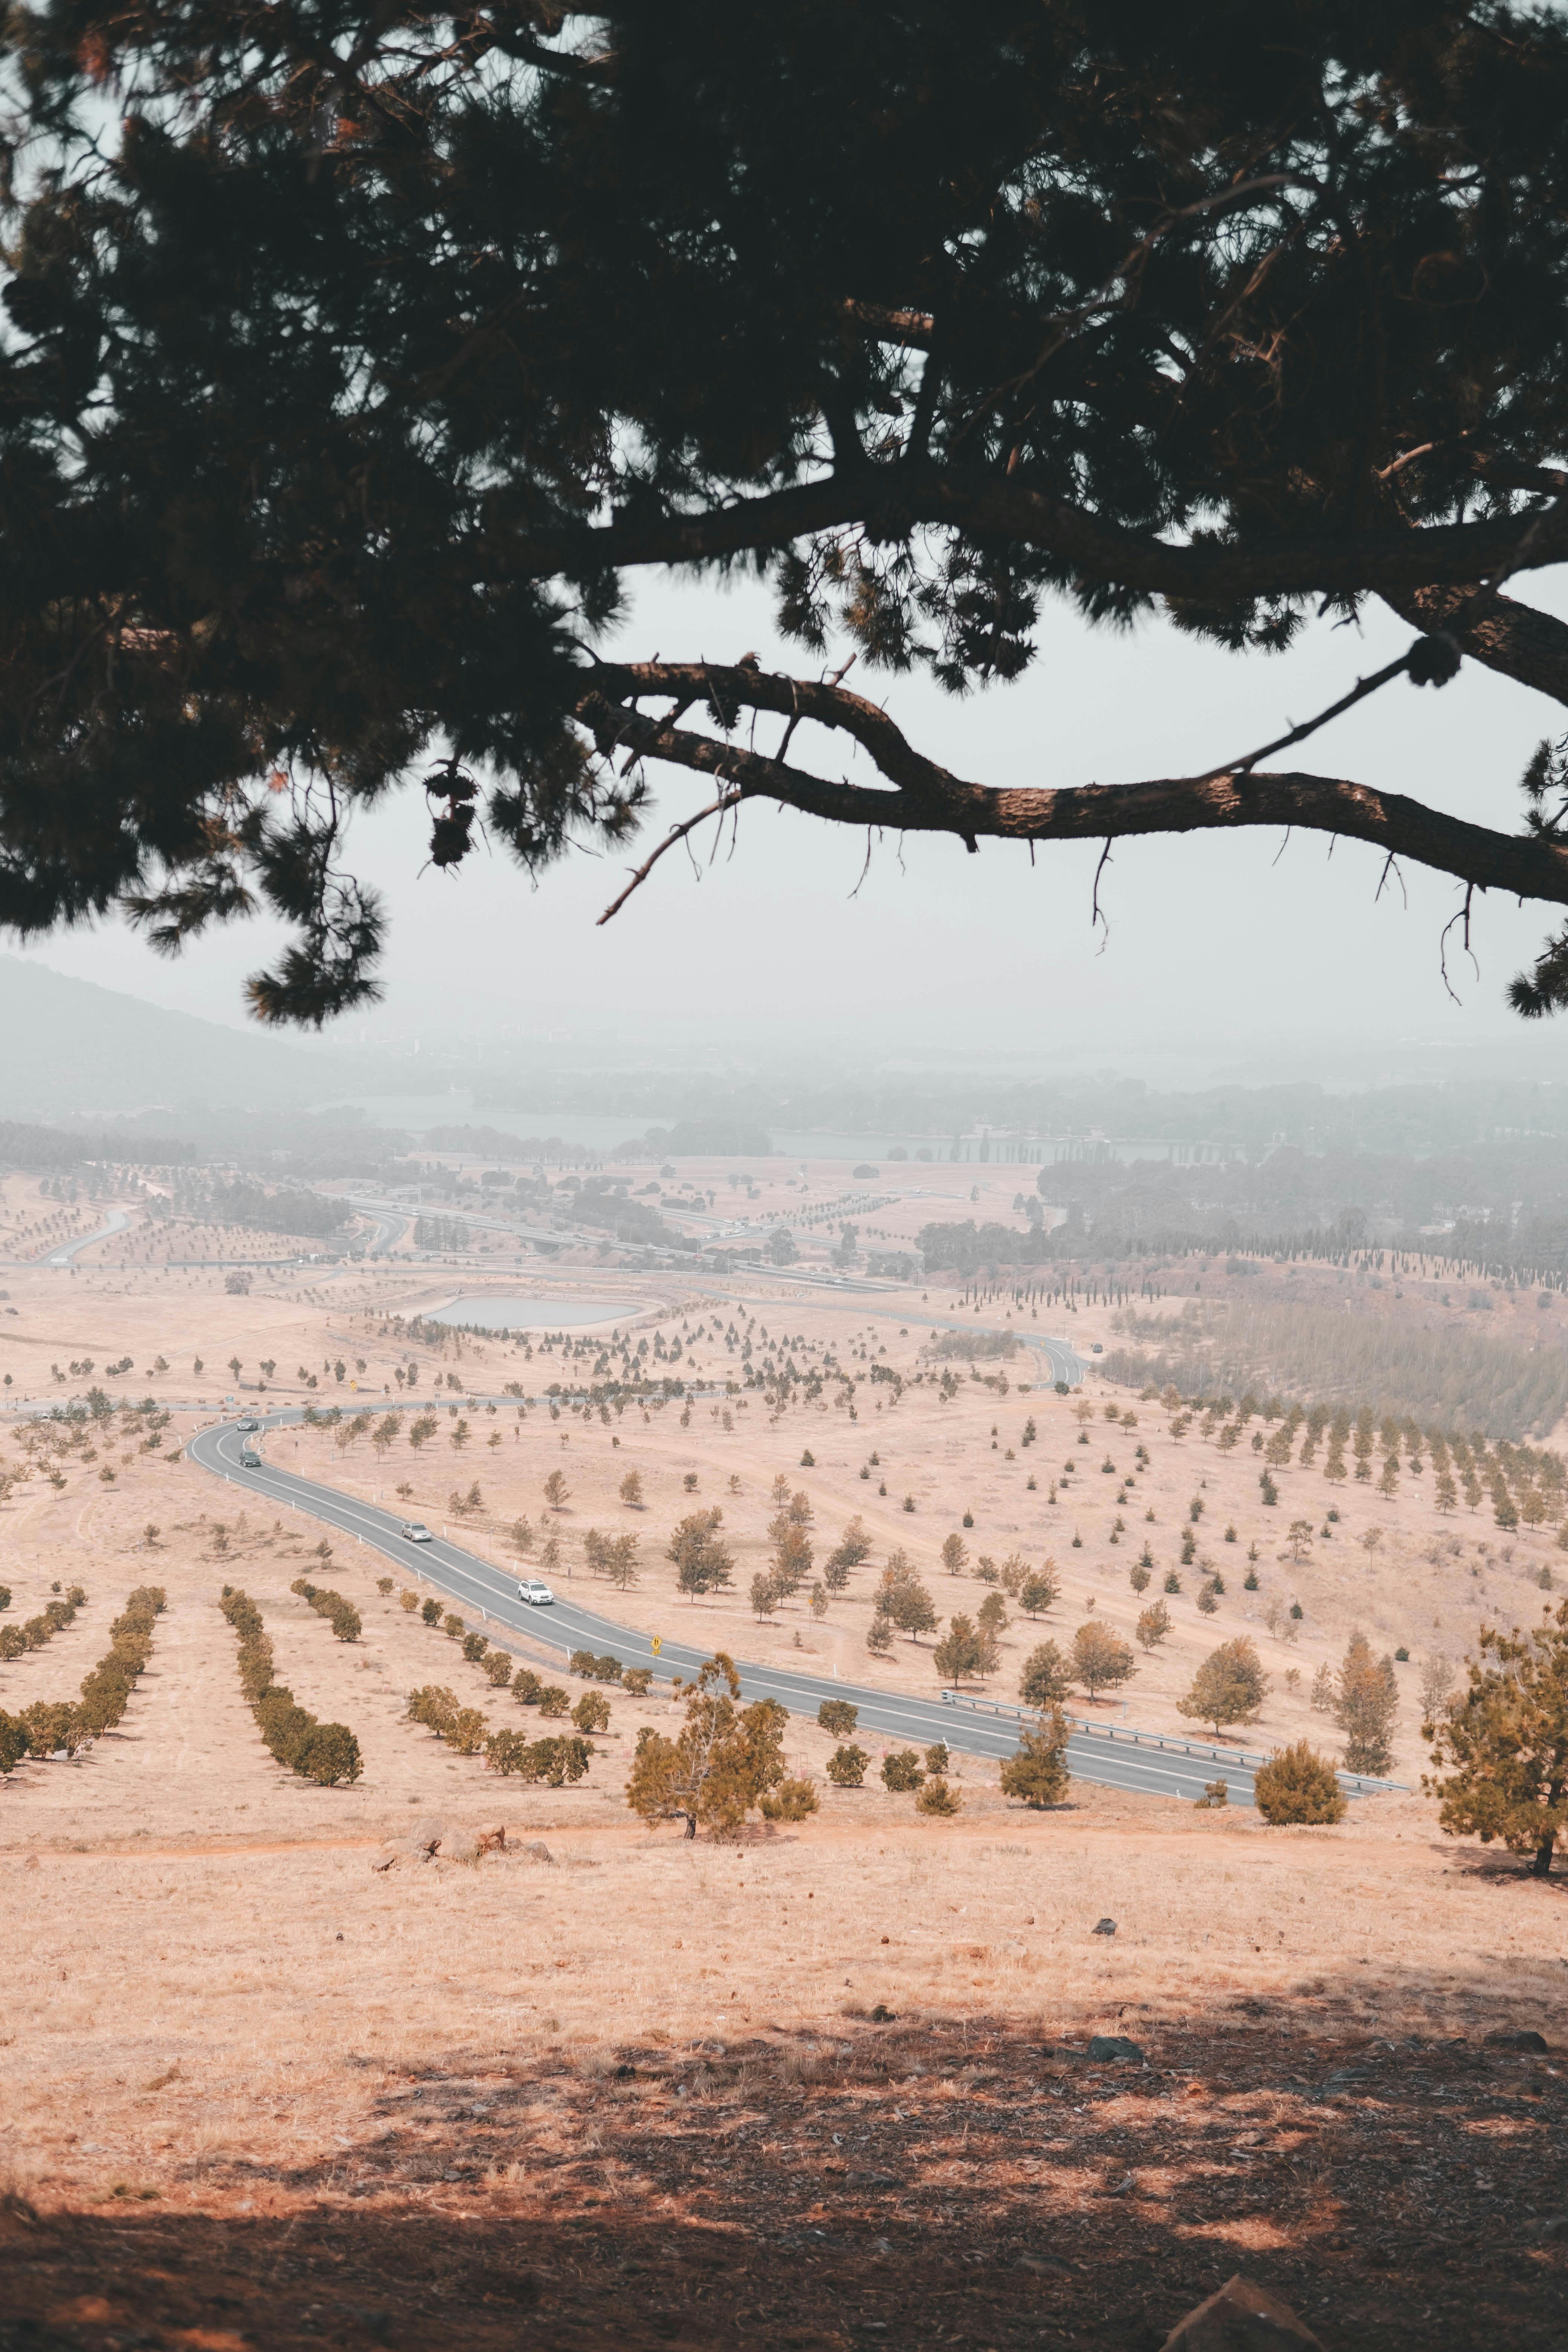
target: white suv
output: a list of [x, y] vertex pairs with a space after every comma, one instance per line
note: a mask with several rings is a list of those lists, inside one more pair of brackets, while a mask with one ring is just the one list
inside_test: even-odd
[[552, 1605], [555, 1597], [551, 1588], [541, 1580], [533, 1579], [518, 1582], [517, 1597], [521, 1601], [531, 1605]]

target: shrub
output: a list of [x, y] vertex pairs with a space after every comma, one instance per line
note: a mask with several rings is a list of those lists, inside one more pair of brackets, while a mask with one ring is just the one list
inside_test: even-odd
[[1133, 1566], [1129, 1572], [1130, 1580], [1132, 1590], [1140, 1595], [1147, 1589], [1151, 1580], [1150, 1570], [1140, 1563]]
[[[357, 1740], [345, 1725], [322, 1723], [296, 1703], [289, 1689], [273, 1683], [273, 1652], [258, 1610], [241, 1590], [225, 1586], [219, 1606], [239, 1640], [239, 1667], [242, 1686], [267, 1747], [278, 1761], [326, 1787], [358, 1780], [363, 1769]], [[161, 1590], [146, 1588], [148, 1595], [155, 1591], [157, 1610], [164, 1605]], [[132, 1595], [133, 1604], [142, 1596]]]
[[392, 1577], [386, 1576], [376, 1579], [376, 1589], [379, 1595], [384, 1598], [388, 1597], [394, 1590], [395, 1580]]
[[1255, 1802], [1267, 1822], [1273, 1825], [1336, 1823], [1343, 1818], [1347, 1803], [1331, 1765], [1303, 1741], [1285, 1748], [1257, 1770], [1254, 1780]]
[[1229, 1800], [1228, 1785], [1222, 1778], [1205, 1785], [1204, 1795], [1194, 1801], [1195, 1809], [1220, 1809], [1227, 1806]]
[[572, 1710], [571, 1719], [579, 1731], [587, 1734], [601, 1733], [607, 1730], [610, 1723], [610, 1706], [602, 1691], [592, 1691], [583, 1694]]
[[78, 1711], [68, 1702], [39, 1700], [24, 1708], [21, 1719], [27, 1734], [29, 1751], [37, 1758], [47, 1758], [59, 1749], [73, 1755], [86, 1736], [78, 1723]]
[[1034, 1727], [1021, 1730], [1018, 1751], [1002, 1764], [999, 1779], [1003, 1795], [1022, 1801], [1028, 1808], [1039, 1810], [1063, 1802], [1070, 1785], [1070, 1774], [1065, 1759], [1069, 1735], [1067, 1722], [1058, 1708], [1047, 1715], [1042, 1714]]
[[450, 1640], [460, 1641], [466, 1631], [466, 1622], [459, 1613], [448, 1612], [441, 1619], [442, 1631]]
[[925, 1781], [915, 1797], [915, 1810], [924, 1816], [937, 1818], [952, 1818], [962, 1811], [963, 1796], [952, 1789], [944, 1778], [935, 1777]]
[[867, 1751], [856, 1745], [840, 1745], [829, 1759], [826, 1768], [829, 1779], [837, 1787], [861, 1787], [870, 1758]]
[[520, 1705], [536, 1704], [543, 1686], [538, 1675], [527, 1665], [521, 1664], [515, 1669], [510, 1686], [513, 1696]]
[[571, 1704], [570, 1694], [559, 1685], [542, 1685], [537, 1695], [537, 1702], [542, 1716], [553, 1718], [563, 1717], [569, 1714]]
[[359, 1614], [342, 1596], [332, 1591], [313, 1586], [304, 1577], [293, 1580], [289, 1591], [305, 1599], [314, 1612], [329, 1620], [337, 1637], [345, 1643], [358, 1640], [362, 1631], [362, 1622]]
[[457, 1709], [447, 1729], [447, 1743], [456, 1754], [468, 1755], [477, 1753], [486, 1741], [489, 1729], [483, 1716], [477, 1708], [467, 1707]]
[[855, 1704], [841, 1700], [826, 1699], [819, 1706], [817, 1719], [820, 1727], [835, 1738], [845, 1738], [853, 1734], [858, 1725], [858, 1709]]
[[484, 1671], [492, 1687], [499, 1690], [508, 1687], [512, 1679], [512, 1661], [506, 1652], [492, 1649], [483, 1661]]
[[431, 1597], [426, 1599], [420, 1609], [420, 1614], [425, 1624], [433, 1627], [439, 1623], [442, 1614], [442, 1605], [438, 1599]]
[[628, 1668], [623, 1670], [621, 1680], [623, 1689], [629, 1695], [639, 1697], [646, 1695], [651, 1686], [653, 1679], [652, 1668]]
[[944, 1776], [949, 1769], [951, 1756], [947, 1743], [943, 1740], [929, 1745], [924, 1751], [924, 1769], [929, 1775]]
[[520, 1732], [503, 1731], [491, 1735], [486, 1744], [487, 1767], [499, 1773], [560, 1787], [579, 1780], [588, 1771], [593, 1751], [583, 1738], [552, 1737], [531, 1742]]
[[464, 1637], [461, 1646], [465, 1660], [472, 1664], [479, 1664], [484, 1659], [489, 1646], [488, 1637], [471, 1631]]
[[459, 1711], [455, 1694], [445, 1686], [426, 1685], [409, 1693], [406, 1705], [406, 1718], [420, 1723], [431, 1730], [437, 1738], [444, 1738]]
[[0, 1612], [10, 1608], [12, 1601], [12, 1590], [8, 1585], [0, 1584]]
[[819, 1801], [815, 1786], [807, 1778], [784, 1779], [772, 1790], [763, 1793], [759, 1801], [760, 1811], [766, 1821], [789, 1822], [802, 1821], [818, 1810]]
[[884, 1759], [881, 1769], [881, 1780], [889, 1791], [905, 1792], [920, 1788], [926, 1778], [918, 1753], [912, 1749], [892, 1751]]
[[403, 1611], [412, 1613], [419, 1608], [419, 1601], [417, 1592], [405, 1588], [398, 1594], [399, 1605]]
[[28, 1751], [29, 1742], [27, 1730], [22, 1718], [0, 1710], [0, 1777], [8, 1776], [15, 1767]]

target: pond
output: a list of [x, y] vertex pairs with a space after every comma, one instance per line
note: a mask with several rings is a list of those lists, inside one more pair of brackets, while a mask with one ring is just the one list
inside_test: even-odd
[[555, 1330], [613, 1324], [642, 1311], [637, 1302], [594, 1298], [544, 1299], [517, 1296], [472, 1296], [458, 1298], [437, 1309], [423, 1311], [423, 1321], [494, 1331], [523, 1331]]

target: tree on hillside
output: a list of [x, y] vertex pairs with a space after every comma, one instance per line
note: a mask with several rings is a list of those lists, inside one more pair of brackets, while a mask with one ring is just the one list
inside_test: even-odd
[[1568, 1605], [1543, 1611], [1542, 1622], [1527, 1634], [1483, 1627], [1479, 1639], [1479, 1657], [1468, 1662], [1468, 1688], [1450, 1703], [1444, 1717], [1423, 1723], [1423, 1736], [1431, 1742], [1435, 1774], [1423, 1777], [1423, 1788], [1439, 1798], [1441, 1824], [1446, 1833], [1500, 1840], [1511, 1853], [1531, 1856], [1533, 1875], [1550, 1874], [1556, 1840], [1568, 1829]]
[[1131, 1646], [1101, 1622], [1092, 1620], [1079, 1627], [1073, 1640], [1072, 1664], [1075, 1677], [1093, 1699], [1101, 1689], [1119, 1686], [1137, 1672]]
[[978, 1676], [983, 1670], [984, 1644], [973, 1622], [966, 1614], [959, 1613], [950, 1619], [947, 1631], [936, 1643], [932, 1652], [933, 1663], [941, 1679], [956, 1686], [965, 1678]]
[[1216, 1735], [1229, 1725], [1256, 1720], [1270, 1685], [1253, 1642], [1244, 1636], [1222, 1643], [1200, 1664], [1187, 1695], [1177, 1702], [1178, 1713], [1214, 1725]]
[[1392, 1736], [1398, 1706], [1398, 1688], [1392, 1656], [1374, 1657], [1363, 1632], [1352, 1629], [1338, 1676], [1332, 1715], [1337, 1726], [1345, 1736], [1345, 1769], [1371, 1775], [1385, 1774], [1392, 1759]]
[[666, 1555], [677, 1565], [679, 1590], [692, 1599], [728, 1587], [732, 1580], [733, 1558], [718, 1534], [723, 1517], [721, 1509], [716, 1507], [684, 1518], [676, 1528]]
[[1058, 1708], [1042, 1714], [1034, 1725], [1021, 1727], [1018, 1749], [1002, 1763], [998, 1781], [1004, 1796], [1021, 1800], [1029, 1808], [1038, 1810], [1064, 1802], [1070, 1787], [1070, 1773], [1065, 1758], [1070, 1734], [1065, 1718]]
[[[1160, 15], [1042, 0], [952, 9], [533, 7], [443, 17], [394, 0], [375, 12], [80, 3], [19, 18], [6, 129], [7, 379], [0, 466], [31, 561], [13, 588], [0, 717], [7, 745], [0, 918], [30, 931], [124, 906], [162, 950], [265, 903], [293, 938], [249, 991], [262, 1018], [319, 1022], [373, 994], [384, 913], [344, 860], [344, 827], [404, 782], [428, 794], [430, 861], [450, 873], [489, 835], [533, 870], [574, 846], [619, 849], [648, 810], [650, 770], [686, 771], [719, 815], [755, 799], [850, 827], [1019, 842], [1281, 825], [1349, 835], [1486, 891], [1568, 902], [1557, 830], [1565, 755], [1548, 743], [1525, 772], [1525, 825], [1489, 829], [1363, 778], [1279, 761], [1316, 731], [1311, 717], [1251, 749], [1217, 735], [1194, 775], [993, 787], [953, 775], [910, 743], [880, 703], [819, 675], [830, 632], [889, 670], [925, 669], [953, 692], [1027, 671], [1044, 599], [1114, 626], [1146, 614], [1235, 655], [1286, 656], [1319, 611], [1349, 619], [1380, 601], [1412, 635], [1345, 702], [1394, 685], [1440, 688], [1468, 657], [1520, 688], [1568, 700], [1568, 627], [1520, 593], [1568, 547], [1563, 151], [1568, 57], [1558, 10], [1406, 0], [1361, 11], [1301, 0], [1289, 21], [1207, 0]], [[587, 643], [648, 566], [765, 577], [804, 675], [702, 658], [593, 659]], [[1512, 995], [1531, 1013], [1568, 998], [1568, 942], [1554, 939]], [[846, 737], [875, 772], [851, 780], [801, 726]], [[667, 828], [631, 887], [704, 811]]]
[[663, 1821], [681, 1819], [689, 1839], [702, 1826], [719, 1836], [734, 1836], [750, 1812], [785, 1779], [782, 1742], [787, 1714], [776, 1701], [765, 1699], [740, 1708], [741, 1684], [731, 1660], [721, 1652], [704, 1663], [694, 1681], [676, 1680], [673, 1696], [685, 1702], [685, 1720], [675, 1740], [647, 1727], [639, 1732], [626, 1791], [628, 1805], [651, 1827]]
[[550, 1473], [543, 1483], [542, 1491], [546, 1501], [552, 1510], [559, 1512], [563, 1509], [571, 1492], [563, 1473], [557, 1468]]
[[1067, 1696], [1071, 1687], [1071, 1674], [1056, 1643], [1048, 1641], [1037, 1646], [1025, 1662], [1020, 1679], [1019, 1693], [1023, 1705], [1042, 1711], [1055, 1706]]

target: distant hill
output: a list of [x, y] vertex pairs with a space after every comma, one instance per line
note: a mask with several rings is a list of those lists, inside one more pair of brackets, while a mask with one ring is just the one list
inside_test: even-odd
[[349, 1054], [317, 1055], [259, 1032], [237, 1031], [61, 974], [16, 957], [0, 956], [0, 1112], [13, 1119], [129, 1114], [148, 1109], [299, 1108], [363, 1088], [368, 1076], [368, 1064]]

